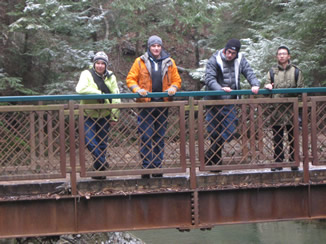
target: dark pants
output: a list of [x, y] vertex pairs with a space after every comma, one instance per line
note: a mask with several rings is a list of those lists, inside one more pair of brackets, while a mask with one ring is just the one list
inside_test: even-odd
[[94, 161], [94, 165], [93, 165], [96, 170], [105, 170], [105, 168], [109, 166], [106, 162], [106, 154], [108, 134], [110, 125], [109, 122], [110, 117], [95, 119], [90, 118], [86, 118], [84, 127], [85, 133], [85, 142], [88, 149], [91, 153], [93, 157]]
[[274, 156], [275, 162], [283, 162], [284, 160], [283, 138], [284, 136], [284, 128], [285, 126], [288, 133], [288, 141], [290, 145], [289, 152], [289, 161], [294, 161], [294, 134], [293, 127], [292, 125], [280, 126], [275, 125], [274, 127], [273, 125], [273, 130], [274, 150]]
[[205, 156], [206, 160], [205, 160], [208, 165], [216, 164], [220, 164], [222, 160], [222, 151], [224, 142], [232, 140], [237, 124], [238, 120], [236, 116], [236, 109], [234, 105], [225, 105], [223, 106], [208, 106], [207, 109], [209, 109], [206, 115], [206, 121], [208, 122], [207, 131], [210, 137], [211, 142], [210, 147], [206, 152]]
[[161, 167], [164, 155], [164, 140], [167, 124], [168, 108], [144, 108], [140, 113], [138, 117], [138, 131], [140, 135], [141, 141], [140, 154], [143, 162], [142, 164], [143, 168], [154, 168]]

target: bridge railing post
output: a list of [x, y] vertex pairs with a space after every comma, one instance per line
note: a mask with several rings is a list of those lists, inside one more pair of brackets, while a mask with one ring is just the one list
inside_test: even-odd
[[68, 104], [69, 110], [69, 136], [70, 152], [69, 150], [70, 156], [70, 165], [71, 169], [70, 174], [71, 187], [71, 191], [72, 195], [76, 195], [77, 193], [77, 181], [76, 160], [76, 154], [75, 135], [75, 125], [74, 106], [74, 101], [70, 99]]
[[308, 135], [309, 131], [308, 126], [308, 100], [307, 93], [303, 93], [302, 96], [303, 107], [302, 110], [302, 141], [303, 159], [303, 163], [304, 179], [304, 183], [309, 183], [309, 158], [308, 139]]
[[195, 112], [194, 97], [189, 97], [189, 144], [190, 164], [191, 162], [190, 171], [190, 184], [192, 189], [196, 189], [197, 185], [196, 180], [196, 164], [195, 145], [195, 134], [196, 136], [195, 129]]

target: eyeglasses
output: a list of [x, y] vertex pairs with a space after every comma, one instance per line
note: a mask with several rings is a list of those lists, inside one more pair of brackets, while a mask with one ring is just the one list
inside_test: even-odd
[[282, 53], [278, 53], [277, 56], [287, 56], [289, 54], [285, 52], [280, 52]]

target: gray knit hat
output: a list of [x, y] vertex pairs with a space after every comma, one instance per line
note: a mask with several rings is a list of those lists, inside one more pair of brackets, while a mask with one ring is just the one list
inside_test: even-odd
[[107, 68], [108, 64], [108, 56], [102, 51], [99, 52], [97, 52], [93, 58], [93, 64], [94, 66], [96, 62], [100, 60], [104, 62]]
[[148, 48], [153, 45], [156, 44], [158, 44], [162, 46], [163, 45], [162, 40], [159, 36], [154, 35], [150, 37], [149, 36], [148, 42], [147, 44]]

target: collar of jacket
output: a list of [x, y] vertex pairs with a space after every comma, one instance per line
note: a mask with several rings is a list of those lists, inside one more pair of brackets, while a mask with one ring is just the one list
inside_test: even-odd
[[[168, 69], [168, 67], [172, 65], [172, 61], [170, 57], [168, 56], [162, 60], [162, 76], [163, 78]], [[141, 56], [140, 59], [143, 60], [147, 69], [151, 76], [151, 65], [148, 52], [147, 52]]]
[[106, 69], [104, 74], [102, 75], [98, 74], [93, 66], [91, 66], [93, 65], [89, 66], [89, 70], [90, 69], [94, 70], [96, 75], [100, 77], [104, 80], [106, 79], [104, 78], [110, 78], [113, 74], [113, 72]]
[[218, 52], [216, 56], [216, 61], [220, 68], [223, 76], [224, 74], [224, 69], [223, 62], [227, 62], [231, 64], [232, 64], [233, 61], [235, 75], [236, 89], [238, 90], [240, 86], [240, 63], [243, 56], [242, 53], [239, 52], [238, 55], [238, 57], [229, 62], [225, 58], [225, 56], [223, 52], [223, 49], [219, 51]]
[[278, 65], [278, 69], [282, 71], [287, 70], [289, 70], [292, 66], [290, 59], [285, 69], [283, 68], [284, 67], [279, 64]]

